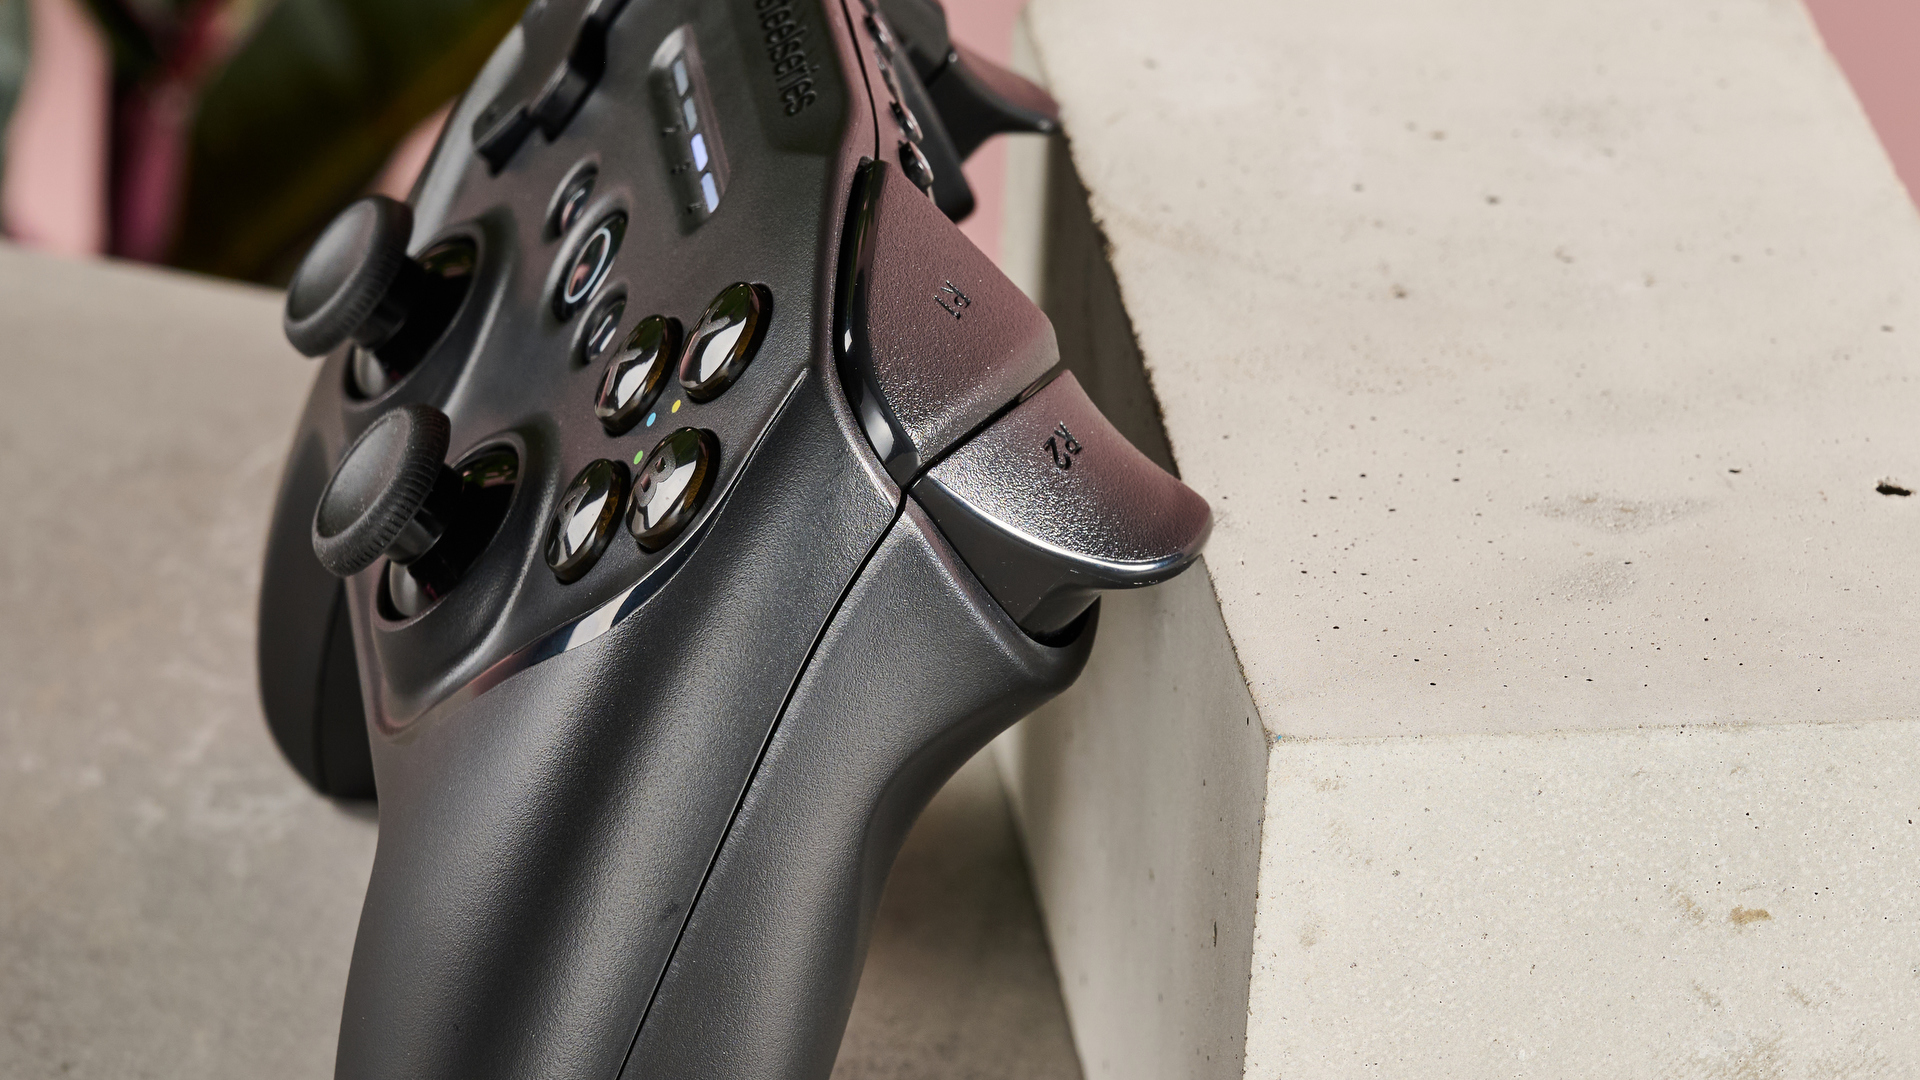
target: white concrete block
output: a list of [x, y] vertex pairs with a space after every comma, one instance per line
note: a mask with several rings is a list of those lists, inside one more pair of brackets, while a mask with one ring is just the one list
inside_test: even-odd
[[1784, 1080], [1912, 1076], [1920, 1062], [1920, 776], [1915, 760], [1920, 724], [1904, 723], [1673, 728], [1554, 735], [1487, 735], [1283, 742], [1272, 755], [1245, 1075], [1309, 1079], [1354, 1077], [1773, 1078]]
[[[1034, 0], [1028, 59], [1062, 102], [1072, 147], [1047, 179], [1034, 152], [1015, 150], [1007, 260], [1054, 316], [1068, 361], [1128, 430], [1212, 500], [1218, 517], [1205, 571], [1160, 599], [1109, 603], [1089, 678], [1002, 746], [1089, 1077], [1240, 1076], [1217, 1052], [1245, 1035], [1245, 1076], [1888, 1076], [1920, 1071], [1920, 1046], [1906, 1037], [1920, 965], [1903, 890], [1914, 885], [1904, 823], [1920, 796], [1910, 758], [1920, 586], [1908, 569], [1920, 530], [1917, 500], [1880, 490], [1919, 485], [1920, 221], [1802, 8], [1786, 0], [1601, 5], [1355, 0], [1338, 6], [1250, 0]], [[1204, 873], [1239, 890], [1213, 907], [1258, 913], [1242, 966], [1189, 949]], [[1184, 884], [1142, 886], [1145, 868], [1188, 867]], [[1257, 867], [1237, 842], [1246, 820], [1262, 821]], [[1265, 784], [1213, 783], [1249, 769]]]

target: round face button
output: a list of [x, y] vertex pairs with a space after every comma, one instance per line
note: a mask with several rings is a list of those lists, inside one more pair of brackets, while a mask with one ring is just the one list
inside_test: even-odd
[[752, 360], [764, 335], [772, 300], [763, 286], [738, 283], [723, 290], [711, 303], [688, 341], [679, 369], [679, 378], [690, 399], [698, 404], [713, 400], [732, 385]]
[[548, 228], [550, 237], [564, 236], [578, 220], [593, 190], [597, 176], [597, 169], [590, 164], [577, 170], [557, 191], [550, 210]]
[[599, 301], [584, 321], [578, 333], [574, 351], [575, 361], [583, 365], [592, 363], [606, 354], [614, 346], [626, 306], [625, 296], [616, 293]]
[[711, 432], [684, 427], [665, 436], [643, 462], [634, 486], [634, 498], [627, 525], [642, 549], [655, 552], [666, 546], [695, 516], [703, 502], [717, 470], [719, 450], [717, 439]]
[[620, 435], [632, 429], [657, 399], [664, 385], [667, 370], [678, 350], [680, 332], [677, 321], [656, 315], [641, 321], [609, 362], [595, 402], [595, 412], [609, 435]]
[[613, 214], [595, 228], [568, 261], [568, 265], [555, 290], [552, 306], [555, 316], [564, 322], [595, 294], [607, 278], [624, 234], [627, 219], [624, 214]]
[[616, 461], [598, 460], [591, 463], [578, 474], [563, 494], [553, 518], [546, 547], [546, 558], [557, 579], [563, 583], [571, 583], [583, 577], [606, 549], [620, 516], [628, 485], [626, 465]]
[[899, 148], [899, 154], [904, 175], [924, 192], [931, 194], [935, 181], [935, 173], [929, 161], [919, 147], [910, 141], [901, 141]]

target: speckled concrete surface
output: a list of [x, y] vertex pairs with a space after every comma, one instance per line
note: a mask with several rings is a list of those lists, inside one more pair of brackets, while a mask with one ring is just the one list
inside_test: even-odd
[[[1022, 806], [1083, 1062], [1091, 1078], [1157, 1080], [1156, 1062], [1205, 1060], [1186, 1075], [1298, 1080], [1515, 1076], [1817, 1079], [1920, 1074], [1920, 962], [1913, 885], [1920, 581], [1908, 572], [1920, 526], [1920, 475], [1920, 221], [1806, 14], [1794, 0], [1718, 0], [1702, 4], [1231, 0], [1035, 0], [1026, 19], [1035, 64], [1062, 104], [1072, 152], [1048, 180], [1016, 149], [1006, 252], [1016, 274], [1110, 373], [1143, 365], [1151, 394], [1143, 411], [1123, 384], [1101, 403], [1163, 421], [1168, 456], [1218, 513], [1205, 563], [1214, 594], [1111, 607], [1104, 623], [1131, 694], [1083, 683], [1001, 746], [1014, 790], [1060, 793]], [[1142, 991], [1220, 971], [1220, 957], [1183, 947], [1223, 880], [1254, 927], [1233, 980], [1170, 1004]], [[1151, 733], [1092, 753], [1032, 754], [1118, 732]], [[1244, 1065], [1200, 1056], [1235, 1028], [1246, 1035]], [[1248, 813], [1263, 819], [1257, 849], [1222, 841]], [[1078, 183], [1089, 236], [1057, 211]], [[1210, 821], [1222, 831], [1203, 852], [1180, 827]], [[1232, 754], [1266, 777], [1250, 791], [1224, 764]], [[1243, 702], [1267, 738], [1243, 739]], [[1157, 799], [1146, 829], [1134, 802]]]
[[1274, 756], [1246, 1066], [1247, 1077], [1550, 1077], [1559, 1080], [1889, 1080], [1920, 1073], [1920, 782], [1916, 723], [1691, 728], [1536, 736], [1458, 736], [1286, 743]]
[[[277, 294], [151, 271], [51, 259], [0, 249], [0, 632], [0, 1075], [12, 1080], [316, 1078], [330, 1076], [340, 997], [376, 833], [372, 812], [336, 806], [309, 793], [281, 761], [263, 727], [253, 687], [252, 636], [260, 550], [274, 483], [312, 369], [280, 340]], [[1079, 1074], [1023, 866], [993, 772], [981, 762], [944, 790], [910, 839], [885, 899], [839, 1071], [840, 1080], [1001, 1077], [1076, 1080]]]
[[1478, 0], [1440, 6], [1383, 0], [1328, 5], [1227, 0], [1173, 6], [1151, 0], [1036, 0], [1029, 14], [1153, 381], [1181, 471], [1218, 509], [1207, 560], [1260, 713], [1277, 735], [1319, 737], [1634, 726], [1645, 723], [1878, 719], [1920, 691], [1912, 669], [1886, 659], [1920, 637], [1920, 586], [1902, 559], [1920, 525], [1920, 500], [1877, 494], [1882, 478], [1919, 485], [1920, 221], [1803, 9], [1791, 0], [1580, 5]]

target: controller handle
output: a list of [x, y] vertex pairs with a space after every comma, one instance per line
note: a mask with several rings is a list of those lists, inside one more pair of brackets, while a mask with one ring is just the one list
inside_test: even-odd
[[377, 194], [358, 200], [336, 216], [312, 247], [290, 282], [282, 324], [289, 341], [306, 356], [322, 356], [350, 340], [375, 349], [399, 331], [425, 282], [425, 273], [406, 253], [412, 230], [412, 210], [404, 203]]

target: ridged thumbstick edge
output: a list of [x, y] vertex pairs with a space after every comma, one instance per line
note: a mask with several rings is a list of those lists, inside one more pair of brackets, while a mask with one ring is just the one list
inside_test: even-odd
[[[337, 576], [347, 577], [369, 568], [388, 549], [422, 507], [438, 479], [450, 441], [450, 421], [443, 413], [429, 405], [417, 404], [393, 410], [376, 421], [347, 449], [316, 506], [312, 530], [315, 555], [325, 568]], [[322, 533], [321, 516], [344, 466], [383, 425], [402, 422], [409, 424], [398, 473], [383, 492], [350, 525], [329, 537]]]
[[388, 197], [375, 195], [359, 201], [342, 212], [342, 217], [363, 202], [372, 204], [376, 211], [376, 235], [369, 262], [348, 275], [335, 294], [305, 318], [295, 318], [292, 305], [306, 267], [304, 261], [291, 283], [283, 313], [283, 333], [296, 350], [310, 357], [322, 356], [347, 340], [371, 316], [393, 283], [407, 257], [406, 244], [411, 235], [412, 215], [409, 206]]

